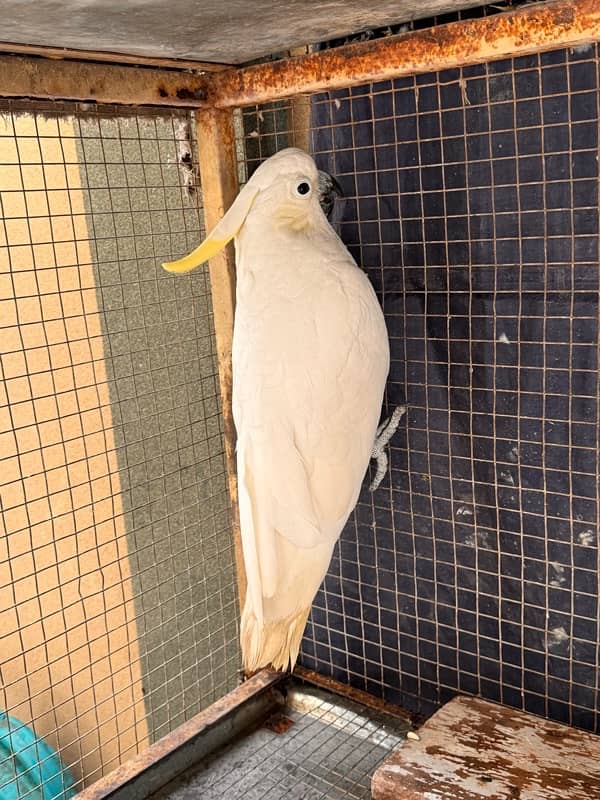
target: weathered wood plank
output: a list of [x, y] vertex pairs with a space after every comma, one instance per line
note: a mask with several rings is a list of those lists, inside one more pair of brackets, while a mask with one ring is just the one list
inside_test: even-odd
[[528, 714], [477, 698], [457, 697], [444, 706], [419, 729], [420, 740], [409, 740], [378, 769], [372, 779], [372, 800], [474, 800], [479, 797], [500, 800], [587, 800], [600, 797], [600, 737]]

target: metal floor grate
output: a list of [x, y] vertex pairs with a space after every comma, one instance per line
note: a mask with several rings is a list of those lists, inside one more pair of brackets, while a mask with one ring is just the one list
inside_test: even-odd
[[385, 758], [404, 741], [407, 726], [404, 721], [366, 708], [349, 700], [312, 688], [294, 686], [288, 693], [283, 716], [292, 723], [284, 732], [276, 733], [269, 721], [259, 729], [234, 742], [206, 761], [199, 770], [180, 779], [154, 796], [153, 800], [240, 800], [258, 800], [263, 797], [272, 800], [362, 800], [370, 797], [370, 782], [374, 771]]

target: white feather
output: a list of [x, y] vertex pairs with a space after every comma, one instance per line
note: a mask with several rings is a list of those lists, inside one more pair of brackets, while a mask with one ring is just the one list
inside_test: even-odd
[[259, 189], [236, 237], [237, 289], [233, 352], [233, 410], [238, 438], [237, 452], [241, 530], [248, 588], [242, 623], [242, 644], [245, 667], [253, 670], [271, 663], [278, 668], [293, 667], [311, 603], [326, 573], [336, 540], [356, 503], [375, 438], [389, 362], [388, 338], [382, 312], [372, 287], [326, 219], [319, 206], [316, 188], [308, 198], [293, 196], [295, 182], [304, 178], [317, 187], [317, 170], [311, 158], [299, 150], [285, 150], [263, 163], [250, 181]]

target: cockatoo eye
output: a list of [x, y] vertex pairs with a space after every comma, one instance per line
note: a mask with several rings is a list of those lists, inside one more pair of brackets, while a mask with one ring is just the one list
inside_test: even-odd
[[295, 190], [296, 194], [300, 196], [307, 196], [311, 191], [311, 187], [309, 181], [301, 181], [296, 185]]

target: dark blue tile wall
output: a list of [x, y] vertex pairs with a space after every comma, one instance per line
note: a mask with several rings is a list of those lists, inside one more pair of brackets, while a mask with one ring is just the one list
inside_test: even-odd
[[365, 488], [335, 552], [330, 571], [316, 599], [302, 648], [301, 664], [416, 711], [427, 712], [460, 691], [472, 693], [592, 730], [599, 729], [598, 510], [598, 54], [595, 46], [543, 54], [314, 96], [312, 146], [319, 163], [338, 177], [347, 196], [336, 216], [340, 234], [373, 282], [386, 314], [393, 357], [385, 407], [406, 403], [409, 411], [391, 445], [391, 471], [375, 495]]

